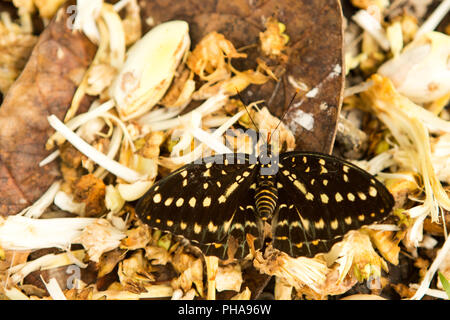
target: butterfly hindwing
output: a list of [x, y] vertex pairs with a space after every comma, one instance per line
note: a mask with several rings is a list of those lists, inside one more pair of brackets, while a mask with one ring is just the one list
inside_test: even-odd
[[278, 210], [272, 221], [272, 227], [273, 247], [288, 254], [293, 257], [304, 256], [311, 257], [320, 252], [327, 252], [332, 246], [332, 245], [340, 240], [343, 236], [336, 236], [330, 239], [322, 239], [314, 237], [311, 233], [310, 221], [306, 219], [302, 216], [292, 200], [292, 197], [280, 187], [279, 192], [279, 205]]
[[197, 244], [203, 251], [205, 255], [212, 255], [220, 257], [224, 259], [228, 257], [228, 253], [235, 258], [242, 259], [250, 252], [247, 240], [247, 235], [251, 235], [255, 249], [261, 249], [263, 237], [263, 224], [261, 219], [257, 216], [254, 204], [254, 188], [249, 188], [247, 197], [243, 197], [242, 201], [238, 206], [230, 219], [222, 223], [221, 228], [223, 229], [222, 234], [227, 234], [220, 243], [205, 244]]
[[143, 220], [152, 227], [184, 237], [205, 250], [205, 254], [222, 256], [226, 254], [228, 240], [231, 234], [237, 241], [238, 245], [243, 249], [235, 254], [247, 253], [249, 249], [242, 244], [246, 241], [245, 232], [250, 230], [254, 236], [258, 236], [258, 231], [253, 230], [250, 226], [257, 223], [256, 218], [250, 206], [252, 206], [251, 185], [253, 184], [256, 164], [252, 164], [248, 155], [240, 154], [227, 154], [221, 158], [215, 157], [206, 158], [199, 164], [189, 164], [175, 171], [155, 184], [137, 204], [136, 210]]
[[[312, 256], [316, 253], [329, 250], [330, 244], [335, 242], [348, 231], [382, 219], [389, 213], [394, 203], [393, 198], [383, 185], [372, 176], [351, 163], [324, 154], [301, 152], [291, 152], [280, 155], [280, 166], [277, 178], [279, 185], [279, 199], [278, 212], [273, 225], [274, 233], [274, 247], [286, 252], [295, 256], [302, 255]], [[288, 230], [284, 225], [284, 220], [289, 226], [299, 224], [299, 234], [293, 233], [292, 228]], [[290, 241], [282, 241], [283, 237], [288, 237]], [[298, 250], [297, 246], [304, 249]]]

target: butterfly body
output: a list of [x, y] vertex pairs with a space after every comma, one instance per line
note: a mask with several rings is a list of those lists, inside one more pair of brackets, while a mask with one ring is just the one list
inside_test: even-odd
[[326, 252], [350, 230], [381, 220], [388, 215], [394, 203], [392, 196], [383, 185], [368, 173], [350, 163], [332, 156], [310, 152], [290, 152], [273, 155], [269, 147], [265, 147], [259, 156], [232, 153], [215, 156], [203, 159], [201, 163], [194, 163], [186, 165], [157, 182], [138, 202], [136, 210], [142, 220], [152, 227], [184, 237], [203, 250], [206, 255], [213, 255], [226, 259], [231, 247], [235, 258], [244, 258], [249, 252], [248, 236], [254, 240], [252, 244], [256, 249], [260, 249], [264, 242], [264, 224], [269, 223], [272, 228], [272, 246], [294, 257], [301, 256], [311, 257], [320, 252]]

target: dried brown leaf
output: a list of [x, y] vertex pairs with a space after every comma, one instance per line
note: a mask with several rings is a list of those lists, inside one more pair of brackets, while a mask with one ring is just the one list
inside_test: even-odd
[[52, 131], [47, 121], [47, 115], [54, 114], [62, 119], [75, 91], [78, 81], [95, 54], [95, 47], [81, 34], [68, 29], [67, 24], [68, 16], [62, 8], [53, 20], [41, 35], [22, 74], [9, 90], [0, 109], [0, 215], [6, 215], [15, 214], [35, 201], [45, 192], [59, 175], [57, 163], [52, 163], [44, 167], [39, 167], [38, 163], [48, 155], [44, 145]]

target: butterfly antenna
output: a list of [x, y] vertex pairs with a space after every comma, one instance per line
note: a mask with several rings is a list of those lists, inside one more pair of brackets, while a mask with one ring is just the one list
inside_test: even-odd
[[294, 101], [296, 97], [300, 90], [298, 89], [297, 89], [292, 98], [286, 110], [280, 119], [279, 123], [277, 125], [273, 131], [273, 134], [271, 135], [270, 133], [268, 139], [268, 143], [270, 143], [270, 140], [272, 136], [273, 135], [279, 127], [280, 125], [283, 121], [290, 109], [290, 108]]
[[[259, 129], [252, 117], [245, 103], [242, 98], [238, 89], [236, 87], [235, 89], [237, 94], [245, 109], [250, 119], [256, 130], [256, 133], [259, 134]], [[255, 146], [257, 145], [258, 141], [255, 141], [253, 145], [252, 152], [256, 152]]]
[[257, 132], [259, 132], [259, 130], [250, 113], [247, 107], [240, 94], [240, 93], [236, 87], [235, 89], [240, 100], [244, 106], [245, 109], [249, 117]]

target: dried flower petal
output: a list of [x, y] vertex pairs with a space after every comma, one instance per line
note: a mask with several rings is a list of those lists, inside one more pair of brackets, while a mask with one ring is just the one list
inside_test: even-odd
[[275, 19], [275, 18], [271, 17], [265, 23], [266, 30], [260, 33], [259, 37], [261, 44], [261, 48], [264, 54], [268, 56], [277, 56], [281, 55], [285, 48], [287, 43], [289, 40], [289, 36], [284, 33], [286, 26]]
[[231, 42], [226, 39], [222, 34], [215, 32], [211, 32], [201, 40], [190, 54], [187, 61], [187, 66], [196, 74], [200, 76], [200, 79], [211, 82], [215, 82], [229, 78], [230, 73], [227, 67], [226, 59], [239, 58], [244, 58], [248, 55], [242, 53], [238, 53]]
[[121, 283], [124, 289], [136, 293], [145, 292], [144, 285], [154, 281], [154, 276], [150, 272], [150, 267], [147, 260], [144, 257], [142, 250], [140, 250], [133, 253], [130, 258], [128, 258], [119, 263], [118, 274]]
[[326, 275], [329, 270], [324, 261], [317, 259], [312, 259], [303, 257], [293, 258], [286, 254], [277, 250], [274, 250], [269, 247], [263, 256], [261, 252], [256, 252], [256, 257], [253, 263], [258, 270], [263, 273], [276, 276], [282, 279], [286, 283], [298, 289], [306, 286], [317, 292], [319, 292], [326, 279]]
[[325, 256], [328, 264], [335, 262], [339, 264], [339, 281], [343, 281], [344, 279], [350, 271], [355, 275], [357, 280], [360, 281], [377, 278], [381, 277], [381, 268], [387, 271], [388, 270], [386, 262], [376, 253], [371, 243], [369, 236], [359, 231], [349, 231], [341, 242], [337, 243]]
[[219, 292], [227, 290], [230, 290], [238, 292], [240, 291], [242, 283], [243, 283], [241, 267], [238, 263], [234, 265], [219, 266], [216, 276], [215, 281], [216, 279], [216, 290]]
[[171, 21], [159, 25], [151, 30], [132, 46], [127, 52], [127, 60], [110, 88], [110, 94], [115, 99], [120, 116], [125, 120], [128, 120], [142, 115], [150, 110], [162, 98], [169, 87], [176, 70], [190, 45], [190, 40], [188, 32], [189, 27], [187, 23], [183, 21]]
[[120, 248], [130, 250], [135, 250], [145, 248], [152, 238], [151, 237], [150, 231], [148, 226], [144, 224], [140, 224], [135, 228], [133, 228], [126, 231], [126, 238], [122, 240]]
[[378, 70], [379, 74], [388, 77], [392, 80], [398, 91], [416, 103], [422, 103], [431, 102], [447, 94], [450, 90], [450, 70], [448, 67], [448, 58], [450, 54], [450, 36], [436, 32], [431, 32], [417, 39], [406, 47], [403, 51], [401, 55], [387, 62]]
[[103, 219], [97, 219], [92, 223], [85, 228], [82, 232], [73, 242], [82, 244], [87, 251], [89, 255], [90, 260], [95, 262], [99, 262], [100, 257], [103, 253], [114, 249], [119, 247], [121, 239], [125, 238], [125, 234], [111, 226], [111, 225], [107, 220]]

